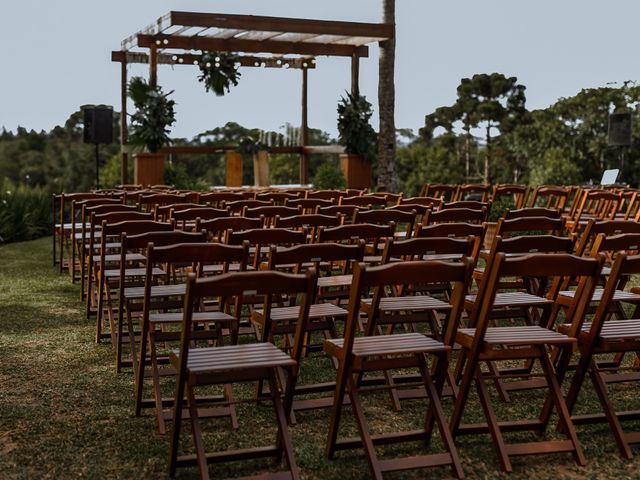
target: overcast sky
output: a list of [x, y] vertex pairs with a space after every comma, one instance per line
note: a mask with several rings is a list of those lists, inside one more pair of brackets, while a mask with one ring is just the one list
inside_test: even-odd
[[[571, 96], [583, 88], [639, 79], [637, 30], [640, 19], [640, 3], [636, 0], [397, 0], [396, 126], [417, 130], [423, 125], [424, 115], [453, 102], [459, 80], [477, 73], [499, 72], [517, 77], [526, 87], [528, 109], [546, 107], [561, 97]], [[382, 0], [173, 0], [112, 0], [99, 2], [87, 0], [1, 0], [0, 50], [4, 61], [0, 74], [0, 125], [12, 130], [19, 126], [47, 130], [65, 121], [80, 105], [103, 103], [119, 108], [120, 65], [110, 62], [110, 52], [120, 48], [120, 41], [172, 9], [176, 10], [266, 15], [371, 22], [382, 22]], [[159, 66], [159, 83], [167, 90], [175, 90], [173, 97], [178, 105], [174, 136], [189, 137], [232, 120], [249, 127], [277, 130], [287, 122], [299, 125], [301, 74], [295, 70], [243, 68], [239, 86], [222, 98], [206, 92], [197, 79], [198, 67]], [[316, 70], [309, 72], [309, 125], [335, 133], [337, 100], [351, 84], [349, 59], [319, 57]], [[361, 92], [377, 107], [377, 87], [378, 47], [373, 45], [370, 57], [361, 61]], [[129, 74], [147, 74], [146, 67], [136, 66]]]

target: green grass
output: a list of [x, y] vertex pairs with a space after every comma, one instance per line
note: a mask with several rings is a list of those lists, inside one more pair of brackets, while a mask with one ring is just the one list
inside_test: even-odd
[[[158, 435], [154, 417], [147, 410], [140, 418], [133, 415], [133, 380], [131, 372], [116, 373], [111, 348], [107, 343], [94, 344], [94, 323], [85, 320], [77, 286], [51, 266], [51, 238], [2, 246], [0, 252], [0, 479], [45, 478], [168, 478], [168, 438]], [[457, 440], [467, 478], [639, 478], [640, 456], [628, 463], [620, 458], [607, 425], [577, 428], [589, 464], [584, 468], [575, 467], [570, 455], [523, 457], [513, 459], [514, 473], [508, 475], [500, 472], [489, 436], [464, 437]], [[329, 411], [297, 413], [298, 424], [291, 428], [297, 461], [305, 478], [334, 479], [368, 478], [368, 469], [362, 451], [340, 452], [334, 461], [324, 460], [323, 451], [329, 417]], [[230, 433], [225, 420], [206, 422], [206, 440], [211, 448], [271, 440], [274, 432], [270, 406], [250, 403], [239, 406], [240, 431]], [[424, 408], [421, 401], [405, 402], [403, 412], [393, 412], [384, 393], [364, 396], [373, 431], [379, 432], [392, 427], [411, 428], [420, 424]], [[500, 416], [534, 416], [541, 397], [540, 392], [514, 394], [511, 404], [495, 402]], [[212, 477], [247, 475], [255, 468], [274, 468], [268, 461], [211, 467]], [[333, 373], [324, 360], [316, 359], [305, 365], [304, 377], [330, 379]], [[615, 400], [628, 408], [640, 408], [634, 384], [618, 387]], [[451, 478], [449, 469], [442, 469], [391, 474], [387, 478]], [[418, 443], [391, 450], [398, 453], [415, 454], [421, 452]], [[481, 419], [481, 413], [474, 399], [465, 420]], [[343, 432], [355, 433], [350, 412], [347, 407]], [[594, 398], [589, 389], [581, 398], [581, 406], [594, 407]], [[199, 478], [196, 468], [179, 471], [178, 478]], [[251, 395], [252, 386], [236, 390], [236, 396]], [[189, 447], [188, 431], [184, 436]]]

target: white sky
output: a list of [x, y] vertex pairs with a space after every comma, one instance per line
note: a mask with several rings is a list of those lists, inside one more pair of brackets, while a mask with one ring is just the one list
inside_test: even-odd
[[[425, 114], [454, 101], [460, 78], [494, 71], [517, 77], [526, 87], [528, 109], [545, 107], [561, 97], [574, 95], [579, 89], [638, 79], [637, 38], [640, 4], [637, 0], [397, 0], [396, 125], [416, 130], [423, 125]], [[120, 41], [171, 10], [236, 13], [371, 22], [382, 22], [382, 0], [142, 0], [17, 0], [0, 0], [0, 57], [4, 61], [0, 74], [0, 127], [46, 129], [62, 123], [82, 104], [112, 104], [119, 111], [120, 65], [110, 61], [110, 51], [119, 49]], [[223, 98], [206, 92], [197, 79], [198, 67], [159, 66], [159, 82], [178, 102], [174, 136], [188, 137], [233, 120], [247, 127], [276, 130], [285, 123], [299, 124], [301, 75], [297, 70], [243, 69], [239, 85]], [[309, 125], [335, 134], [337, 100], [351, 84], [349, 59], [319, 57], [317, 69], [309, 72]], [[370, 58], [361, 60], [361, 92], [377, 107], [377, 87], [378, 47], [372, 46]], [[130, 73], [147, 75], [147, 67], [137, 66]]]

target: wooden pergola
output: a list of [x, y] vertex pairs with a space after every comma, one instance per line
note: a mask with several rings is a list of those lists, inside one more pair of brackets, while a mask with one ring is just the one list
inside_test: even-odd
[[[240, 55], [240, 64], [244, 67], [285, 68], [302, 70], [302, 91], [301, 144], [295, 153], [300, 153], [300, 184], [309, 184], [308, 155], [315, 152], [314, 147], [308, 145], [308, 70], [315, 68], [315, 56], [334, 56], [351, 58], [351, 92], [357, 95], [359, 88], [359, 59], [369, 55], [369, 44], [387, 41], [395, 36], [395, 26], [390, 24], [364, 23], [246, 15], [173, 11], [161, 17], [157, 21], [122, 41], [121, 50], [112, 52], [112, 61], [121, 63], [121, 175], [123, 183], [127, 183], [128, 154], [126, 150], [127, 136], [127, 65], [134, 63], [149, 64], [149, 82], [155, 85], [157, 81], [157, 68], [159, 64], [180, 65], [198, 65], [201, 55], [193, 54], [194, 50], [233, 52]], [[198, 149], [198, 153], [207, 153], [220, 150], [212, 147], [192, 147]], [[162, 153], [177, 153], [176, 147], [166, 147]]]

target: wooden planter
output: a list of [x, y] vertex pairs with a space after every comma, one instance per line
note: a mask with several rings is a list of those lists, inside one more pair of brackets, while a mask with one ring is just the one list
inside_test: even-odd
[[254, 186], [269, 186], [269, 174], [268, 155], [267, 151], [262, 150], [253, 155], [254, 182]]
[[345, 180], [347, 188], [371, 188], [372, 184], [372, 170], [371, 163], [363, 159], [360, 155], [352, 154], [340, 154], [340, 164]]
[[228, 187], [241, 187], [243, 183], [243, 155], [237, 152], [229, 151], [225, 153], [226, 159], [226, 174], [225, 185]]
[[152, 153], [142, 152], [134, 155], [134, 183], [142, 186], [159, 185], [164, 184], [164, 167], [165, 155], [160, 153]]

